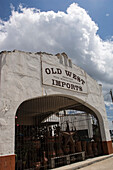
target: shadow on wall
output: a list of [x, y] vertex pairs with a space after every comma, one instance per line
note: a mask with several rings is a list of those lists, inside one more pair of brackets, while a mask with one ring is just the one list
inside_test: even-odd
[[6, 62], [6, 55], [3, 60], [2, 62], [2, 54], [0, 57], [0, 88], [1, 86], [1, 71], [4, 64], [5, 66]]

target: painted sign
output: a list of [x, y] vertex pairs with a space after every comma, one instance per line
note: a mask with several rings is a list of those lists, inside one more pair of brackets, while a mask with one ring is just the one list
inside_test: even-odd
[[87, 93], [87, 90], [86, 79], [85, 75], [76, 74], [76, 70], [74, 68], [74, 73], [70, 68], [66, 69], [62, 67], [62, 68], [52, 65], [49, 64], [45, 62], [42, 62], [42, 84], [47, 85], [48, 85], [56, 87], [61, 88], [68, 90], [70, 90], [83, 93]]

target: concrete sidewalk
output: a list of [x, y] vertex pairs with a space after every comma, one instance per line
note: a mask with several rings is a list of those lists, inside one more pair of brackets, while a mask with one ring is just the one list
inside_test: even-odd
[[68, 165], [57, 168], [51, 169], [54, 170], [76, 170], [87, 166], [97, 162], [105, 160], [109, 158], [112, 158], [113, 156], [113, 154], [108, 155], [102, 156], [101, 156], [93, 158], [87, 159], [86, 160], [75, 163]]

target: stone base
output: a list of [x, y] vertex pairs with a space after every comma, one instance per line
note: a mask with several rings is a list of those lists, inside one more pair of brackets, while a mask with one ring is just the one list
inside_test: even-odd
[[3, 170], [15, 170], [15, 155], [9, 155], [5, 156], [0, 156], [0, 169]]
[[105, 154], [112, 154], [113, 152], [112, 141], [104, 141], [102, 142], [103, 152]]

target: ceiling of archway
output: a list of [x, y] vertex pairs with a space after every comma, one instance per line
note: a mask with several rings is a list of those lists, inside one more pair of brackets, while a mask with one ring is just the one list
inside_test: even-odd
[[19, 112], [21, 109], [21, 112], [26, 113], [30, 116], [39, 114], [43, 113], [54, 112], [61, 110], [64, 108], [68, 108], [69, 107], [77, 104], [78, 102], [75, 101], [69, 98], [60, 96], [47, 96], [39, 98], [29, 100], [22, 103], [19, 108]]
[[87, 112], [91, 112], [91, 110], [85, 106], [74, 100], [70, 98], [61, 96], [44, 96], [46, 97], [37, 98], [29, 100], [26, 101], [22, 103], [19, 107], [17, 111], [17, 114], [23, 116], [41, 116], [42, 118], [42, 119], [48, 116], [53, 113], [63, 110], [70, 109], [83, 111]]

